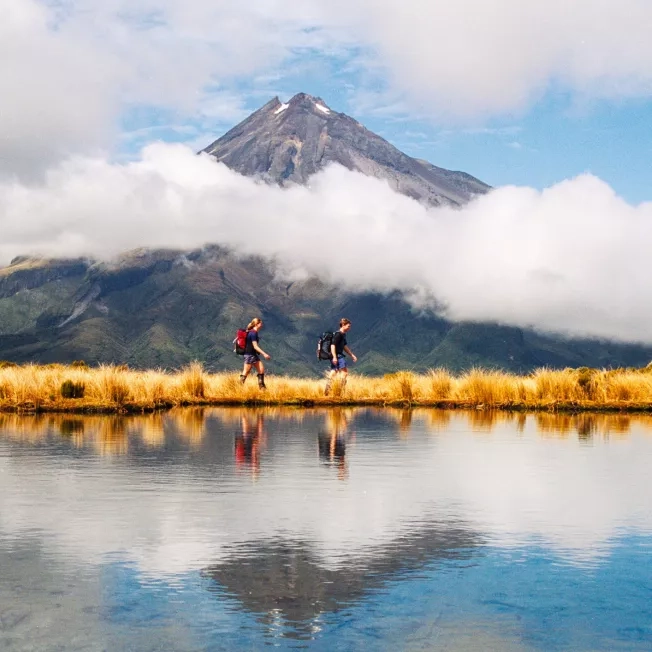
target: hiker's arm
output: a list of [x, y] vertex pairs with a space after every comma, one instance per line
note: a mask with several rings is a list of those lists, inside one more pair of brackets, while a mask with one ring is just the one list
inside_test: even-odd
[[337, 364], [337, 357], [335, 344], [331, 344], [330, 350], [331, 352], [331, 357], [333, 361]]
[[253, 340], [252, 344], [254, 349], [266, 359], [270, 359], [271, 357], [270, 355], [263, 351], [261, 347], [259, 346], [258, 341], [254, 340]]
[[347, 344], [347, 346], [344, 347], [344, 351], [352, 358], [353, 362], [357, 362], [357, 358], [350, 349]]

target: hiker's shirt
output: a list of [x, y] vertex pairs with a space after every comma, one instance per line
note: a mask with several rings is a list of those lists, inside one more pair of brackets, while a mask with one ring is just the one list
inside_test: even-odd
[[340, 331], [336, 331], [333, 336], [332, 342], [335, 347], [337, 358], [345, 357], [344, 349], [347, 345], [347, 341], [345, 333]]
[[247, 336], [245, 350], [245, 355], [257, 355], [257, 351], [254, 347], [254, 342], [259, 342], [259, 336], [257, 331], [252, 330], [247, 333]]

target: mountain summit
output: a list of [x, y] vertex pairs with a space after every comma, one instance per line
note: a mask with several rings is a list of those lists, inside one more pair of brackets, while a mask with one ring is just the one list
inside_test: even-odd
[[349, 169], [387, 181], [396, 191], [431, 205], [462, 205], [476, 195], [486, 193], [491, 187], [464, 172], [452, 171], [437, 167], [425, 161], [408, 156], [349, 116], [332, 110], [321, 98], [299, 93], [283, 104], [277, 96], [203, 150], [235, 171], [248, 176], [257, 176], [281, 185], [294, 183], [305, 184], [310, 176], [331, 163], [338, 163]]

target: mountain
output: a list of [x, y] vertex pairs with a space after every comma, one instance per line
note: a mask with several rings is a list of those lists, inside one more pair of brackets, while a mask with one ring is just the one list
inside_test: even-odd
[[307, 183], [309, 177], [330, 163], [337, 163], [349, 169], [387, 181], [394, 190], [431, 205], [462, 205], [475, 196], [490, 191], [490, 186], [463, 172], [450, 171], [408, 156], [349, 116], [332, 110], [319, 98], [300, 93], [284, 104], [276, 97], [203, 150], [232, 169], [246, 176], [256, 176], [281, 185]]
[[241, 259], [218, 245], [192, 251], [144, 250], [132, 251], [109, 263], [86, 260], [49, 261], [20, 258], [0, 271], [0, 358], [20, 362], [70, 362], [80, 358], [90, 363], [115, 362], [140, 367], [177, 368], [196, 358], [204, 361], [209, 370], [237, 369], [242, 361], [231, 352], [236, 329], [258, 314], [264, 318], [265, 326], [261, 333], [262, 344], [273, 356], [269, 372], [319, 376], [327, 366], [316, 361], [315, 352], [319, 332], [335, 327], [340, 316], [347, 316], [354, 322], [348, 341], [360, 359], [355, 370], [376, 375], [405, 368], [422, 371], [441, 365], [457, 371], [481, 365], [523, 372], [542, 366], [642, 366], [652, 359], [652, 348], [590, 340], [564, 340], [517, 328], [495, 324], [451, 323], [435, 315], [414, 312], [399, 294], [345, 293], [314, 278], [299, 282], [280, 282], [271, 263], [259, 258]]
[[[346, 315], [354, 324], [348, 341], [360, 360], [355, 370], [376, 375], [405, 368], [420, 371], [442, 365], [456, 372], [474, 366], [490, 366], [523, 373], [539, 366], [642, 366], [652, 360], [652, 348], [593, 340], [568, 340], [500, 324], [450, 322], [435, 314], [414, 311], [399, 293], [345, 292], [316, 278], [296, 282], [282, 281], [269, 260], [238, 257], [217, 244], [194, 250], [134, 250], [108, 262], [83, 259], [53, 260], [18, 257], [0, 271], [0, 361], [70, 362], [80, 358], [90, 363], [111, 362], [141, 367], [177, 368], [194, 359], [203, 360], [209, 370], [236, 369], [242, 361], [231, 352], [235, 330], [260, 315], [266, 323], [261, 335], [265, 347], [273, 356], [269, 372], [320, 376], [326, 367], [315, 360], [317, 336]], [[433, 205], [459, 205], [490, 188], [466, 173], [448, 171], [404, 154], [348, 116], [331, 110], [321, 99], [299, 93], [286, 104], [272, 100], [203, 151], [239, 172], [284, 185], [306, 183], [311, 175], [331, 161], [388, 181], [399, 191]]]

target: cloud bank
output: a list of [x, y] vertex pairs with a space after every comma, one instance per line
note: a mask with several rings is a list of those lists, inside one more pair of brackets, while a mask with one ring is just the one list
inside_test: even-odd
[[274, 257], [285, 269], [306, 271], [350, 289], [402, 290], [418, 302], [433, 297], [444, 304], [451, 319], [490, 320], [577, 335], [586, 335], [652, 343], [652, 295], [647, 276], [652, 226], [652, 203], [630, 206], [597, 177], [584, 175], [543, 190], [505, 186], [473, 201], [462, 210], [430, 209], [391, 190], [386, 183], [334, 166], [311, 178], [310, 186], [281, 189], [243, 177], [205, 156], [197, 156], [185, 146], [157, 144], [145, 148], [139, 161], [114, 165], [102, 159], [75, 158], [49, 171], [43, 185], [29, 186], [15, 180], [0, 184], [0, 264], [20, 254], [109, 257], [138, 246], [189, 248], [217, 242], [241, 253]]

